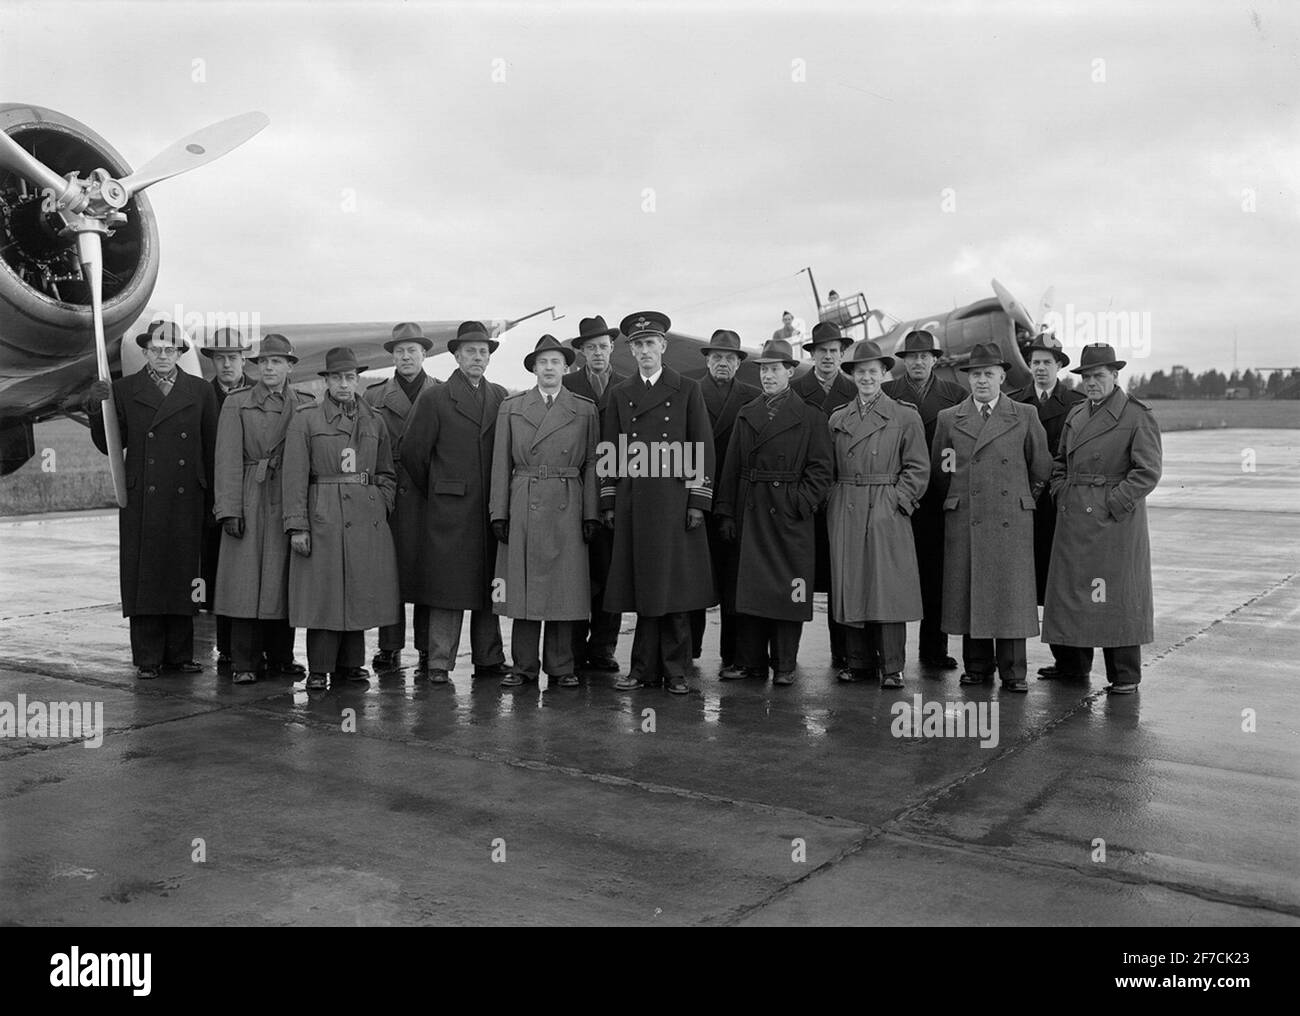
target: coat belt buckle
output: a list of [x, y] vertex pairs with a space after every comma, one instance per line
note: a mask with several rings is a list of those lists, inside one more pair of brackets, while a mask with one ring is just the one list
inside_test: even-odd
[[1097, 486], [1101, 486], [1105, 484], [1105, 477], [1100, 475], [1094, 475], [1092, 482], [1092, 485]]
[[538, 467], [538, 478], [543, 479], [548, 479], [548, 467], [544, 464]]
[[370, 474], [366, 471], [359, 472], [359, 482], [363, 485], [369, 485], [370, 479]]

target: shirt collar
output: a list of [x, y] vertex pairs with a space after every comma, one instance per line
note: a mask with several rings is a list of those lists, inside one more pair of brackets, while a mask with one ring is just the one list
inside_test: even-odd
[[662, 365], [655, 373], [648, 377], [638, 373], [638, 377], [643, 385], [647, 383], [647, 382], [652, 385], [657, 383], [663, 372]]
[[[990, 412], [994, 412], [1001, 396], [999, 391], [987, 404], [990, 408]], [[976, 400], [975, 401], [977, 408], [982, 412], [981, 408], [983, 404]]]

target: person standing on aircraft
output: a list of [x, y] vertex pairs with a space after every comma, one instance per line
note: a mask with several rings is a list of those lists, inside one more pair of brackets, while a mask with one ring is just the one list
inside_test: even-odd
[[787, 341], [793, 342], [797, 336], [797, 331], [794, 325], [794, 319], [792, 314], [788, 309], [782, 312], [782, 327], [774, 331], [772, 335], [772, 339], [781, 339]]
[[[577, 354], [550, 335], [543, 335], [524, 360], [525, 369], [537, 375], [538, 386], [501, 402], [495, 434], [490, 504], [491, 526], [498, 543], [496, 578], [503, 596], [494, 599], [495, 612], [513, 618], [512, 641], [513, 670], [501, 681], [504, 687], [515, 687], [538, 680], [541, 667], [558, 687], [578, 687], [571, 629], [574, 622], [588, 616], [590, 601], [587, 543], [600, 528], [596, 471], [599, 413], [594, 401], [565, 389], [560, 381]], [[545, 621], [544, 652], [538, 656]]]
[[[812, 356], [813, 369], [791, 383], [791, 387], [796, 395], [829, 417], [839, 408], [852, 402], [858, 394], [855, 386], [840, 369], [840, 363], [845, 349], [852, 345], [852, 341], [842, 335], [839, 326], [830, 322], [819, 322], [813, 329], [811, 339], [802, 346]], [[824, 505], [818, 508], [815, 518], [816, 558], [814, 591], [829, 594], [831, 586], [831, 568], [826, 510]], [[828, 604], [827, 619], [833, 668], [839, 672], [847, 666], [846, 631], [833, 617]]]
[[383, 346], [393, 357], [394, 373], [391, 378], [369, 386], [362, 397], [385, 421], [393, 449], [397, 484], [395, 505], [389, 519], [398, 561], [399, 585], [402, 602], [397, 623], [380, 628], [377, 652], [371, 662], [377, 672], [399, 669], [406, 638], [406, 604], [413, 603], [413, 643], [419, 655], [417, 676], [428, 677], [428, 607], [414, 600], [424, 573], [422, 554], [427, 503], [423, 493], [400, 462], [400, 442], [413, 406], [421, 393], [440, 384], [423, 369], [424, 358], [433, 345], [416, 323], [404, 322], [394, 326], [391, 339]]
[[797, 365], [790, 342], [773, 338], [756, 359], [763, 388], [763, 395], [747, 403], [739, 412], [721, 472], [715, 510], [720, 538], [736, 550], [737, 572], [732, 578], [737, 632], [736, 666], [722, 672], [723, 679], [766, 677], [769, 662], [774, 670], [773, 685], [793, 684], [802, 625], [813, 616], [811, 591], [815, 566], [815, 518], [817, 506], [824, 502], [832, 481], [834, 461], [829, 431], [823, 413], [792, 394], [789, 383]]
[[[189, 346], [179, 325], [159, 320], [134, 339], [144, 350], [147, 363], [139, 372], [113, 381], [111, 387], [125, 458], [127, 505], [119, 510], [120, 577], [123, 615], [129, 619], [133, 660], [139, 679], [157, 678], [163, 669], [196, 674], [203, 669], [193, 658], [193, 620], [202, 592], [202, 553], [204, 528], [211, 509], [212, 475], [217, 426], [217, 402], [211, 386], [179, 369], [178, 358]], [[93, 382], [84, 401], [94, 445], [107, 454], [101, 402], [110, 395], [109, 381]], [[160, 551], [159, 540], [165, 540], [165, 553]]]
[[262, 339], [258, 356], [247, 358], [259, 367], [260, 377], [255, 385], [230, 394], [220, 415], [216, 448], [214, 514], [223, 532], [223, 548], [214, 590], [219, 616], [229, 618], [234, 684], [253, 683], [263, 669], [268, 676], [300, 676], [306, 669], [294, 660], [294, 629], [288, 624], [289, 538], [284, 532], [281, 466], [286, 437], [295, 413], [315, 405], [311, 395], [295, 392], [288, 382], [292, 364], [299, 361], [286, 337], [271, 333]]
[[[213, 361], [215, 374], [211, 383], [216, 397], [218, 420], [228, 395], [249, 388], [244, 366], [246, 356], [253, 348], [235, 328], [221, 328], [213, 333], [211, 345], [200, 346], [199, 352]], [[203, 572], [206, 597], [200, 605], [201, 609], [211, 610], [214, 603], [220, 551], [223, 535], [223, 529], [213, 517], [206, 521], [204, 537]], [[231, 619], [213, 611], [215, 618], [218, 673], [229, 673], [231, 666]]]
[[931, 452], [931, 487], [939, 489], [945, 524], [942, 630], [963, 636], [963, 686], [988, 682], [996, 668], [1004, 691], [1026, 692], [1026, 637], [1038, 634], [1038, 607], [1030, 592], [1034, 565], [1032, 552], [1033, 514], [1038, 496], [1052, 471], [1046, 436], [1034, 410], [1000, 393], [1009, 366], [995, 343], [975, 344], [968, 362], [960, 368], [969, 375], [973, 395], [960, 405], [940, 411]]
[[876, 342], [865, 339], [855, 345], [840, 369], [853, 378], [857, 394], [853, 402], [832, 414], [829, 424], [835, 455], [835, 480], [827, 510], [832, 578], [830, 604], [835, 621], [847, 626], [847, 665], [838, 676], [844, 682], [866, 681], [879, 674], [881, 688], [903, 688], [902, 670], [905, 662], [906, 623], [922, 617], [922, 602], [910, 519], [929, 483], [929, 460], [922, 422], [915, 409], [897, 403], [880, 389], [895, 360], [882, 354]]
[[[716, 468], [721, 476], [736, 418], [740, 408], [761, 395], [760, 390], [737, 379], [736, 372], [746, 355], [736, 332], [720, 329], [713, 333], [709, 344], [700, 348], [706, 359], [706, 367], [696, 379], [701, 389], [712, 428]], [[706, 523], [715, 584], [720, 597], [720, 653], [723, 672], [734, 668], [736, 656], [735, 602], [737, 557], [734, 541], [723, 541], [717, 527], [717, 517], [710, 513]], [[692, 612], [690, 617], [693, 660], [701, 657], [707, 612], [701, 609]]]
[[[573, 650], [576, 668], [616, 674], [620, 668], [615, 657], [622, 615], [604, 610], [603, 598], [612, 556], [613, 534], [601, 525], [588, 544], [589, 573], [591, 601], [589, 618], [573, 622]], [[612, 343], [619, 333], [617, 328], [608, 328], [602, 316], [581, 319], [578, 336], [569, 341], [573, 349], [582, 354], [584, 365], [582, 369], [563, 375], [563, 386], [576, 394], [591, 399], [598, 408], [602, 433], [612, 387], [626, 379], [627, 375], [614, 371], [611, 364]]]
[[401, 460], [414, 485], [428, 498], [423, 527], [424, 557], [420, 584], [411, 594], [429, 609], [428, 678], [434, 684], [448, 684], [458, 654], [464, 612], [469, 610], [473, 676], [502, 679], [507, 675], [499, 622], [493, 610], [492, 583], [496, 562], [496, 539], [490, 527], [489, 504], [497, 414], [508, 391], [484, 378], [491, 354], [499, 344], [479, 321], [465, 321], [447, 345], [458, 365], [445, 383], [428, 390], [416, 401], [399, 447]]
[[[943, 591], [944, 518], [941, 495], [932, 482], [911, 518], [921, 584], [924, 615], [921, 621], [918, 656], [923, 667], [954, 670], [959, 664], [948, 653], [948, 639], [941, 626]], [[913, 406], [921, 415], [928, 447], [932, 447], [938, 414], [943, 410], [960, 404], [968, 398], [965, 387], [935, 377], [933, 371], [941, 351], [934, 335], [922, 328], [906, 334], [900, 356], [904, 365], [904, 374], [900, 379], [885, 381], [882, 391], [898, 402]]]
[[[1071, 358], [1062, 350], [1060, 342], [1048, 333], [1042, 333], [1023, 351], [1028, 361], [1033, 380], [1030, 384], [1008, 395], [1018, 402], [1034, 405], [1046, 433], [1049, 453], [1054, 456], [1058, 451], [1066, 417], [1073, 407], [1084, 400], [1084, 395], [1058, 381], [1058, 372], [1069, 365]], [[1048, 485], [1044, 485], [1036, 507], [1034, 522], [1035, 573], [1037, 601], [1040, 606], [1045, 602], [1046, 582], [1056, 524], [1056, 504]], [[1076, 661], [1073, 650], [1053, 645], [1050, 648], [1055, 662], [1038, 670], [1041, 679], [1071, 677], [1070, 666]]]
[[290, 535], [289, 624], [307, 629], [308, 689], [325, 689], [328, 680], [366, 682], [364, 630], [393, 623], [400, 609], [395, 552], [386, 517], [393, 507], [396, 483], [388, 430], [378, 415], [356, 392], [362, 370], [351, 348], [335, 347], [327, 351], [325, 365], [326, 393], [318, 404], [295, 411], [285, 440], [282, 481], [284, 531]]
[[614, 682], [617, 690], [629, 690], [666, 681], [669, 693], [687, 694], [686, 674], [691, 665], [689, 612], [717, 604], [703, 518], [713, 500], [714, 448], [707, 410], [698, 384], [662, 363], [671, 321], [663, 313], [647, 311], [627, 316], [621, 324], [638, 366], [638, 374], [614, 387], [605, 421], [600, 454], [619, 460], [613, 472], [601, 469], [600, 505], [604, 524], [613, 529], [614, 552], [606, 590], [605, 609], [614, 612], [633, 611], [638, 614], [629, 675]]
[[1067, 674], [1084, 678], [1090, 673], [1095, 647], [1102, 646], [1111, 694], [1136, 693], [1141, 679], [1141, 646], [1154, 638], [1149, 536], [1145, 500], [1159, 482], [1162, 471], [1161, 434], [1150, 405], [1118, 387], [1118, 373], [1125, 365], [1107, 343], [1084, 346], [1079, 367], [1071, 372], [1082, 376], [1085, 401], [1074, 407], [1066, 418], [1050, 481], [1058, 512], [1047, 581], [1042, 639], [1050, 645], [1076, 648]]

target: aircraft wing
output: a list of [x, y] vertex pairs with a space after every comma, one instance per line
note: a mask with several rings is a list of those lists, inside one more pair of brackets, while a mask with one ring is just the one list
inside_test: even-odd
[[[667, 346], [663, 359], [663, 363], [684, 376], [697, 377], [706, 367], [706, 359], [699, 350], [708, 344], [708, 340], [677, 331], [669, 331]], [[614, 370], [624, 374], [636, 374], [637, 368], [628, 343], [620, 338], [615, 344], [611, 359]], [[752, 358], [760, 355], [760, 348], [742, 344], [742, 349], [748, 354], [748, 358], [742, 361], [737, 373], [738, 379], [756, 387], [760, 387], [758, 366], [752, 363]], [[802, 361], [802, 350], [796, 345], [794, 349], [796, 357], [801, 359], [796, 376], [811, 368], [809, 361]]]

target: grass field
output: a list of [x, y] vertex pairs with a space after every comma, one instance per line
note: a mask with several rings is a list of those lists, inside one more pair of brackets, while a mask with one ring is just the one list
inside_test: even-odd
[[[14, 474], [0, 479], [0, 516], [112, 506], [114, 500], [105, 457], [94, 448], [87, 429], [65, 418], [41, 424], [35, 428], [37, 455]], [[1162, 431], [1225, 428], [1300, 428], [1300, 401], [1151, 400]]]

